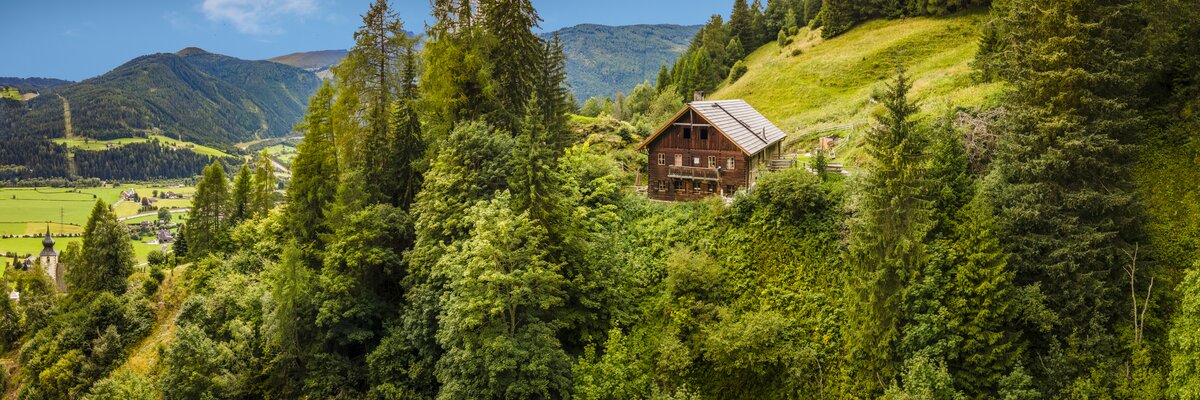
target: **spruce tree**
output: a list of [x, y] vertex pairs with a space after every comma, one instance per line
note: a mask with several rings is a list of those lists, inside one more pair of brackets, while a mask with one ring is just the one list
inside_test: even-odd
[[919, 109], [908, 97], [912, 84], [902, 69], [896, 80], [874, 96], [882, 106], [875, 116], [876, 126], [865, 135], [863, 148], [867, 158], [854, 203], [855, 215], [850, 224], [849, 262], [852, 268], [850, 287], [847, 291], [847, 316], [853, 329], [847, 333], [846, 346], [853, 395], [863, 397], [877, 396], [897, 377], [899, 366], [894, 347], [899, 337], [902, 322], [901, 307], [906, 287], [927, 260], [925, 239], [931, 224], [930, 205], [925, 196], [928, 185], [925, 178], [926, 158], [924, 151], [926, 141], [912, 117]]
[[746, 0], [735, 0], [733, 6], [728, 23], [728, 33], [730, 37], [738, 39], [740, 43], [747, 44], [751, 44], [755, 43], [758, 32], [753, 31], [754, 16]]
[[230, 214], [228, 185], [223, 168], [219, 162], [215, 161], [204, 169], [201, 180], [198, 184], [189, 216], [187, 230], [189, 250], [189, 257], [198, 258], [223, 250], [227, 240], [230, 226], [229, 221]]
[[84, 229], [83, 243], [79, 265], [71, 266], [67, 271], [67, 280], [71, 289], [84, 293], [109, 292], [119, 295], [125, 291], [128, 277], [132, 272], [135, 260], [128, 230], [118, 221], [116, 216], [102, 200], [97, 200]]
[[[1112, 367], [1121, 357], [1116, 328], [1129, 307], [1125, 293], [1119, 289], [1130, 284], [1121, 274], [1128, 259], [1122, 250], [1132, 249], [1141, 239], [1138, 210], [1134, 201], [1129, 168], [1140, 120], [1135, 110], [1141, 102], [1137, 92], [1144, 77], [1142, 47], [1135, 38], [1142, 25], [1132, 1], [1111, 0], [1085, 3], [1027, 0], [1008, 1], [998, 19], [1004, 36], [1007, 61], [1000, 73], [1014, 88], [1007, 100], [1009, 113], [986, 193], [997, 213], [997, 234], [1009, 255], [1018, 285], [1040, 289], [1048, 312], [1039, 320], [1026, 321], [1025, 334], [1031, 339], [1029, 359], [1024, 363], [1049, 397], [1065, 396], [1069, 386], [1110, 384], [1117, 371]], [[1154, 266], [1142, 260], [1140, 273], [1154, 274]], [[1136, 282], [1150, 282], [1144, 274]]]
[[300, 248], [319, 250], [323, 248], [324, 236], [331, 232], [328, 217], [335, 199], [337, 182], [339, 176], [336, 155], [333, 148], [333, 135], [330, 116], [334, 90], [329, 82], [325, 82], [310, 101], [308, 112], [297, 129], [304, 133], [304, 138], [298, 147], [298, 153], [292, 165], [293, 175], [288, 188], [287, 226], [291, 231], [292, 237]]
[[242, 165], [234, 181], [230, 208], [231, 212], [230, 219], [232, 224], [236, 224], [251, 217], [253, 213], [252, 209], [253, 205], [252, 179], [250, 170], [247, 162]]
[[665, 90], [667, 86], [671, 85], [671, 76], [666, 65], [664, 63], [660, 68], [656, 80], [655, 84], [655, 88], [659, 93]]
[[530, 0], [481, 0], [480, 5], [482, 27], [487, 34], [489, 46], [488, 55], [494, 64], [493, 76], [499, 88], [500, 107], [494, 121], [499, 128], [515, 132], [519, 130], [518, 125], [525, 111], [526, 101], [534, 90], [534, 81], [540, 64], [543, 45], [542, 41], [532, 30], [538, 28], [541, 20]]

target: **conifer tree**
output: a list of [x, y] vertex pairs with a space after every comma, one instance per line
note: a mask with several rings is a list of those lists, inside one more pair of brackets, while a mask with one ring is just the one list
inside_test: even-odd
[[1170, 334], [1171, 361], [1170, 386], [1180, 398], [1200, 398], [1200, 262], [1188, 272], [1177, 288], [1181, 299]]
[[230, 211], [228, 186], [223, 167], [215, 160], [210, 166], [206, 167], [198, 184], [189, 216], [186, 234], [188, 235], [189, 255], [194, 258], [200, 257], [223, 250], [228, 236]]
[[[274, 206], [275, 202], [277, 184], [274, 173], [274, 164], [264, 149], [257, 160], [252, 187], [253, 187], [252, 204], [248, 218], [254, 218], [266, 216]], [[237, 220], [233, 220], [231, 224], [236, 224]]]
[[659, 92], [665, 91], [666, 87], [672, 84], [671, 80], [671, 76], [665, 63], [660, 68], [659, 72], [656, 79], [655, 85], [655, 89]]
[[242, 165], [234, 180], [230, 206], [231, 214], [230, 216], [231, 224], [236, 224], [251, 217], [253, 213], [252, 208], [254, 206], [252, 197], [256, 194], [252, 190], [251, 173], [247, 162]]
[[926, 159], [924, 153], [925, 139], [912, 118], [919, 108], [907, 97], [912, 85], [902, 69], [896, 80], [874, 96], [883, 105], [875, 115], [876, 127], [865, 136], [864, 149], [867, 159], [855, 204], [855, 215], [851, 223], [849, 262], [852, 268], [850, 287], [847, 292], [847, 316], [854, 329], [847, 333], [847, 353], [853, 395], [863, 397], [878, 396], [899, 373], [899, 363], [894, 349], [902, 322], [901, 307], [907, 284], [922, 267], [927, 259], [924, 241], [930, 226], [930, 204], [925, 198], [927, 187], [925, 175]]
[[129, 234], [124, 225], [117, 221], [117, 217], [102, 200], [98, 199], [84, 228], [83, 244], [80, 259], [82, 265], [72, 266], [67, 270], [67, 278], [70, 288], [84, 293], [109, 292], [116, 294], [124, 293], [127, 284], [126, 280], [132, 271], [135, 260]]
[[747, 44], [752, 44], [756, 42], [756, 36], [760, 33], [753, 31], [754, 16], [746, 0], [735, 0], [733, 6], [728, 23], [728, 33], [731, 38], [737, 38], [740, 43]]
[[[1141, 66], [1144, 49], [1135, 38], [1142, 24], [1132, 1], [1117, 0], [1082, 3], [1027, 0], [1007, 1], [998, 20], [1005, 39], [1007, 61], [1000, 74], [1015, 87], [1008, 100], [1009, 114], [986, 194], [997, 213], [997, 234], [1009, 255], [1018, 285], [1040, 288], [1048, 311], [1041, 320], [1025, 322], [1026, 335], [1031, 338], [1028, 367], [1038, 385], [1049, 389], [1044, 394], [1053, 397], [1066, 396], [1064, 391], [1084, 383], [1100, 386], [1110, 383], [1116, 368], [1107, 367], [1121, 358], [1115, 329], [1128, 307], [1121, 288], [1129, 285], [1121, 276], [1127, 259], [1123, 252], [1141, 240], [1138, 210], [1133, 199], [1129, 168], [1140, 119], [1134, 110], [1141, 102], [1137, 92], [1145, 75]], [[1155, 267], [1142, 260], [1141, 273], [1154, 275]], [[1149, 276], [1139, 276], [1136, 282], [1150, 282]]]
[[494, 78], [500, 90], [498, 94], [500, 105], [495, 122], [497, 127], [514, 132], [519, 131], [519, 124], [524, 113], [527, 100], [534, 91], [534, 83], [542, 58], [543, 41], [531, 30], [539, 27], [541, 20], [530, 0], [482, 0], [480, 6], [482, 27], [487, 34], [489, 43], [488, 54], [494, 64]]
[[335, 152], [333, 148], [333, 135], [330, 117], [334, 89], [329, 82], [325, 82], [310, 101], [308, 112], [297, 129], [304, 133], [304, 138], [298, 147], [298, 153], [292, 165], [293, 175], [288, 188], [288, 199], [287, 216], [288, 226], [297, 245], [303, 249], [322, 250], [324, 241], [323, 236], [332, 231], [327, 220], [335, 200], [337, 181], [339, 175]]

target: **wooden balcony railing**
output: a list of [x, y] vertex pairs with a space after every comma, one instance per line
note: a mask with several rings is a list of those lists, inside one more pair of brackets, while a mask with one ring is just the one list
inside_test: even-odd
[[714, 181], [719, 181], [720, 177], [720, 171], [716, 168], [690, 167], [678, 166], [668, 166], [668, 178]]

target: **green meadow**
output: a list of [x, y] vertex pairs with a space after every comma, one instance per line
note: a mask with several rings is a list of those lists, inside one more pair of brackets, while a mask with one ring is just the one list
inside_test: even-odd
[[83, 137], [61, 138], [52, 140], [56, 143], [83, 150], [104, 150], [132, 143], [142, 143], [157, 140], [167, 146], [186, 148], [198, 154], [219, 157], [233, 157], [230, 155], [220, 150], [214, 148], [180, 140], [162, 135], [150, 135], [149, 138], [124, 138], [109, 140], [99, 140]]
[[[151, 197], [154, 191], [164, 192], [169, 191], [190, 196], [196, 191], [191, 187], [174, 188], [152, 185], [124, 185], [126, 186], [76, 189], [66, 188], [0, 188], [0, 235], [38, 235], [44, 233], [48, 226], [54, 235], [81, 233], [96, 201], [102, 200], [111, 205], [119, 201], [121, 192], [133, 188], [142, 197]], [[22, 255], [38, 253], [42, 248], [39, 238], [0, 238], [0, 254], [12, 252]], [[113, 208], [118, 217], [127, 217], [140, 214], [138, 203], [122, 202]], [[169, 208], [182, 208], [190, 206], [190, 199], [164, 199], [159, 201], [158, 206]], [[157, 249], [158, 245], [148, 245], [134, 241], [134, 247], [139, 259], [143, 261], [150, 250]], [[56, 248], [61, 249], [68, 243], [80, 238], [58, 238]], [[152, 220], [157, 217], [152, 215], [125, 221], [131, 223]], [[184, 217], [186, 213], [172, 214], [176, 220]], [[6, 260], [5, 265], [11, 264], [11, 260]]]
[[[974, 79], [970, 64], [978, 49], [979, 27], [987, 16], [986, 11], [979, 10], [943, 17], [922, 17], [867, 22], [844, 34], [831, 39], [821, 39], [819, 32], [805, 28], [792, 38], [792, 43], [782, 47], [776, 43], [763, 46], [747, 57], [748, 72], [734, 83], [725, 85], [709, 96], [713, 99], [744, 99], [789, 134], [788, 148], [802, 151], [823, 135], [837, 134], [851, 140], [841, 159], [853, 159], [854, 138], [870, 121], [872, 92], [883, 82], [895, 77], [898, 66], [903, 66], [914, 80], [913, 95], [920, 103], [925, 116], [947, 110], [952, 106], [974, 107], [992, 103], [1006, 88], [1000, 83], [981, 83]], [[855, 126], [849, 129], [835, 129], [848, 125]]]

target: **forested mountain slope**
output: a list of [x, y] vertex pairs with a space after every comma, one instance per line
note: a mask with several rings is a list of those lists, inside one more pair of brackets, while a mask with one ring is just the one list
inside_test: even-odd
[[628, 92], [636, 85], [645, 81], [653, 81], [657, 72], [662, 65], [669, 64], [685, 50], [700, 26], [652, 25], [610, 26], [590, 24], [584, 24], [541, 35], [544, 40], [557, 35], [562, 42], [567, 59], [567, 77], [573, 94], [580, 101], [598, 95], [608, 95], [618, 92]]
[[[207, 145], [226, 145], [254, 138], [286, 135], [299, 119], [310, 96], [320, 82], [312, 73], [294, 67], [266, 61], [248, 61], [189, 48], [175, 54], [163, 53], [139, 57], [101, 76], [56, 89], [28, 102], [27, 109], [8, 108], [0, 123], [0, 139], [21, 138], [37, 139], [63, 137], [69, 135], [106, 139], [134, 136], [138, 131], [158, 130], [167, 135]], [[66, 127], [67, 114], [72, 126]]]

